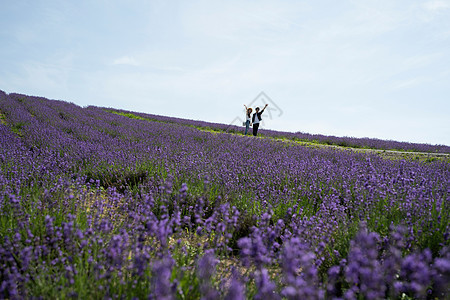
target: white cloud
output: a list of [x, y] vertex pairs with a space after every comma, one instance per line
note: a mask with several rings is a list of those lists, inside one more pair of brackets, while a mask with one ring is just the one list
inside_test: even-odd
[[141, 65], [139, 63], [134, 57], [130, 56], [123, 56], [119, 58], [118, 58], [113, 61], [113, 65], [124, 65], [137, 66]]
[[412, 78], [393, 82], [392, 87], [393, 90], [397, 90], [411, 88], [418, 85], [426, 83], [432, 81], [428, 78], [424, 77], [415, 77], [417, 78]]
[[423, 6], [429, 11], [436, 12], [437, 12], [448, 9], [450, 8], [450, 1], [439, 0], [436, 0], [432, 1], [425, 2]]
[[[433, 1], [428, 1], [418, 6], [417, 17], [422, 21], [426, 23], [432, 22], [439, 19], [446, 24], [448, 24], [449, 16], [445, 16], [448, 12], [450, 8], [450, 0], [431, 0]], [[448, 28], [448, 25], [444, 27], [443, 23], [437, 31], [440, 32], [446, 28]]]
[[220, 39], [234, 41], [256, 42], [257, 41], [274, 42], [294, 28], [299, 26], [296, 20], [298, 19], [298, 11], [303, 9], [303, 5], [294, 5], [280, 2], [275, 5], [269, 1], [262, 1], [255, 5], [253, 3], [238, 1], [219, 2], [207, 1], [193, 1], [183, 7], [183, 11], [181, 19], [183, 30], [189, 37], [211, 37], [215, 39]]
[[64, 99], [64, 93], [67, 89], [68, 85], [68, 78], [69, 70], [56, 65], [52, 65], [36, 62], [26, 62], [21, 65], [16, 72], [10, 74], [7, 80], [7, 85], [8, 89], [17, 88], [17, 90], [11, 90], [11, 92], [22, 92], [26, 94], [42, 95], [49, 98], [59, 98], [70, 101], [68, 98]]
[[405, 58], [402, 63], [405, 68], [408, 69], [419, 68], [428, 66], [433, 63], [437, 62], [443, 58], [444, 57], [443, 53], [429, 53], [431, 54], [417, 55]]

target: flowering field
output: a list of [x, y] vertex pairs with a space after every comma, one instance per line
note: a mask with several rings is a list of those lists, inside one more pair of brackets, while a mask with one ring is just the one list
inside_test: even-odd
[[[372, 138], [363, 138], [343, 137], [329, 136], [318, 134], [311, 134], [300, 132], [293, 133], [291, 132], [283, 132], [263, 129], [258, 132], [259, 136], [290, 140], [318, 144], [333, 145], [345, 147], [368, 149], [393, 150], [413, 152], [436, 153], [450, 153], [450, 146], [442, 145], [435, 145], [394, 141], [390, 140], [383, 140]], [[223, 124], [207, 122], [195, 120], [191, 120], [133, 112], [115, 109], [108, 109], [108, 111], [121, 115], [128, 116], [137, 119], [142, 119], [168, 123], [174, 123], [221, 132], [226, 132], [243, 134], [242, 127], [231, 124]], [[241, 123], [241, 119], [237, 118], [234, 123]]]
[[[0, 92], [0, 298], [62, 298], [243, 299], [444, 299], [449, 291], [450, 273], [449, 223], [450, 163], [446, 158], [427, 162], [382, 159], [378, 156], [338, 150], [310, 148], [276, 139], [263, 139], [221, 132], [210, 132], [196, 128], [208, 126], [166, 117], [153, 118], [140, 114], [119, 114], [97, 107], [82, 108], [71, 103]], [[446, 146], [422, 145], [434, 152], [448, 152]]]

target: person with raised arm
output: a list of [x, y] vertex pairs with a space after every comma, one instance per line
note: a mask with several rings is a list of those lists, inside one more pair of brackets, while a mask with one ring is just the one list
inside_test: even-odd
[[262, 120], [261, 116], [265, 109], [268, 105], [269, 104], [265, 104], [264, 108], [260, 111], [259, 107], [256, 107], [255, 111], [256, 111], [253, 115], [252, 119], [253, 125], [253, 135], [256, 136], [259, 128], [260, 121]]
[[246, 119], [245, 126], [246, 126], [244, 135], [247, 135], [248, 130], [251, 125], [251, 118], [252, 108], [247, 108], [247, 107], [244, 103], [244, 106], [246, 110]]

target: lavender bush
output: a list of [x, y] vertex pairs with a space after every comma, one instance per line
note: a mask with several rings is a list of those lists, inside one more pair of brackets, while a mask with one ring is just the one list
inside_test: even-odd
[[207, 125], [178, 119], [135, 114], [127, 117], [96, 107], [82, 108], [70, 103], [23, 95], [0, 92], [0, 255], [0, 298], [62, 298], [241, 299], [247, 298], [264, 299], [443, 299], [448, 294], [450, 279], [449, 216], [450, 169], [447, 160], [429, 162], [386, 160], [374, 155], [327, 149], [315, 149], [274, 139], [256, 139], [218, 131], [214, 133], [196, 129]]
[[[262, 136], [295, 141], [339, 146], [356, 148], [375, 149], [417, 152], [440, 153], [450, 153], [450, 147], [446, 145], [435, 145], [419, 143], [400, 142], [391, 140], [384, 140], [373, 138], [362, 138], [329, 136], [320, 134], [312, 134], [300, 132], [284, 132], [262, 129], [260, 135]], [[232, 133], [243, 134], [242, 128], [237, 126], [196, 120], [192, 120], [134, 112], [123, 110], [108, 108], [107, 111], [134, 119], [147, 120], [158, 122], [180, 124], [197, 128], [220, 132], [228, 132]]]

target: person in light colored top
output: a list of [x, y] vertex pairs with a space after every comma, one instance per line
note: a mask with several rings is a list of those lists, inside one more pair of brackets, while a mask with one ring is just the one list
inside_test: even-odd
[[260, 122], [262, 119], [262, 117], [261, 116], [265, 109], [268, 105], [269, 104], [265, 104], [264, 108], [260, 111], [259, 107], [256, 107], [255, 111], [256, 111], [253, 115], [252, 119], [253, 125], [253, 135], [256, 136], [258, 131]]
[[246, 110], [246, 119], [245, 126], [246, 126], [245, 130], [245, 134], [246, 136], [248, 131], [251, 124], [251, 118], [252, 108], [247, 108], [247, 107], [244, 103], [244, 106]]

